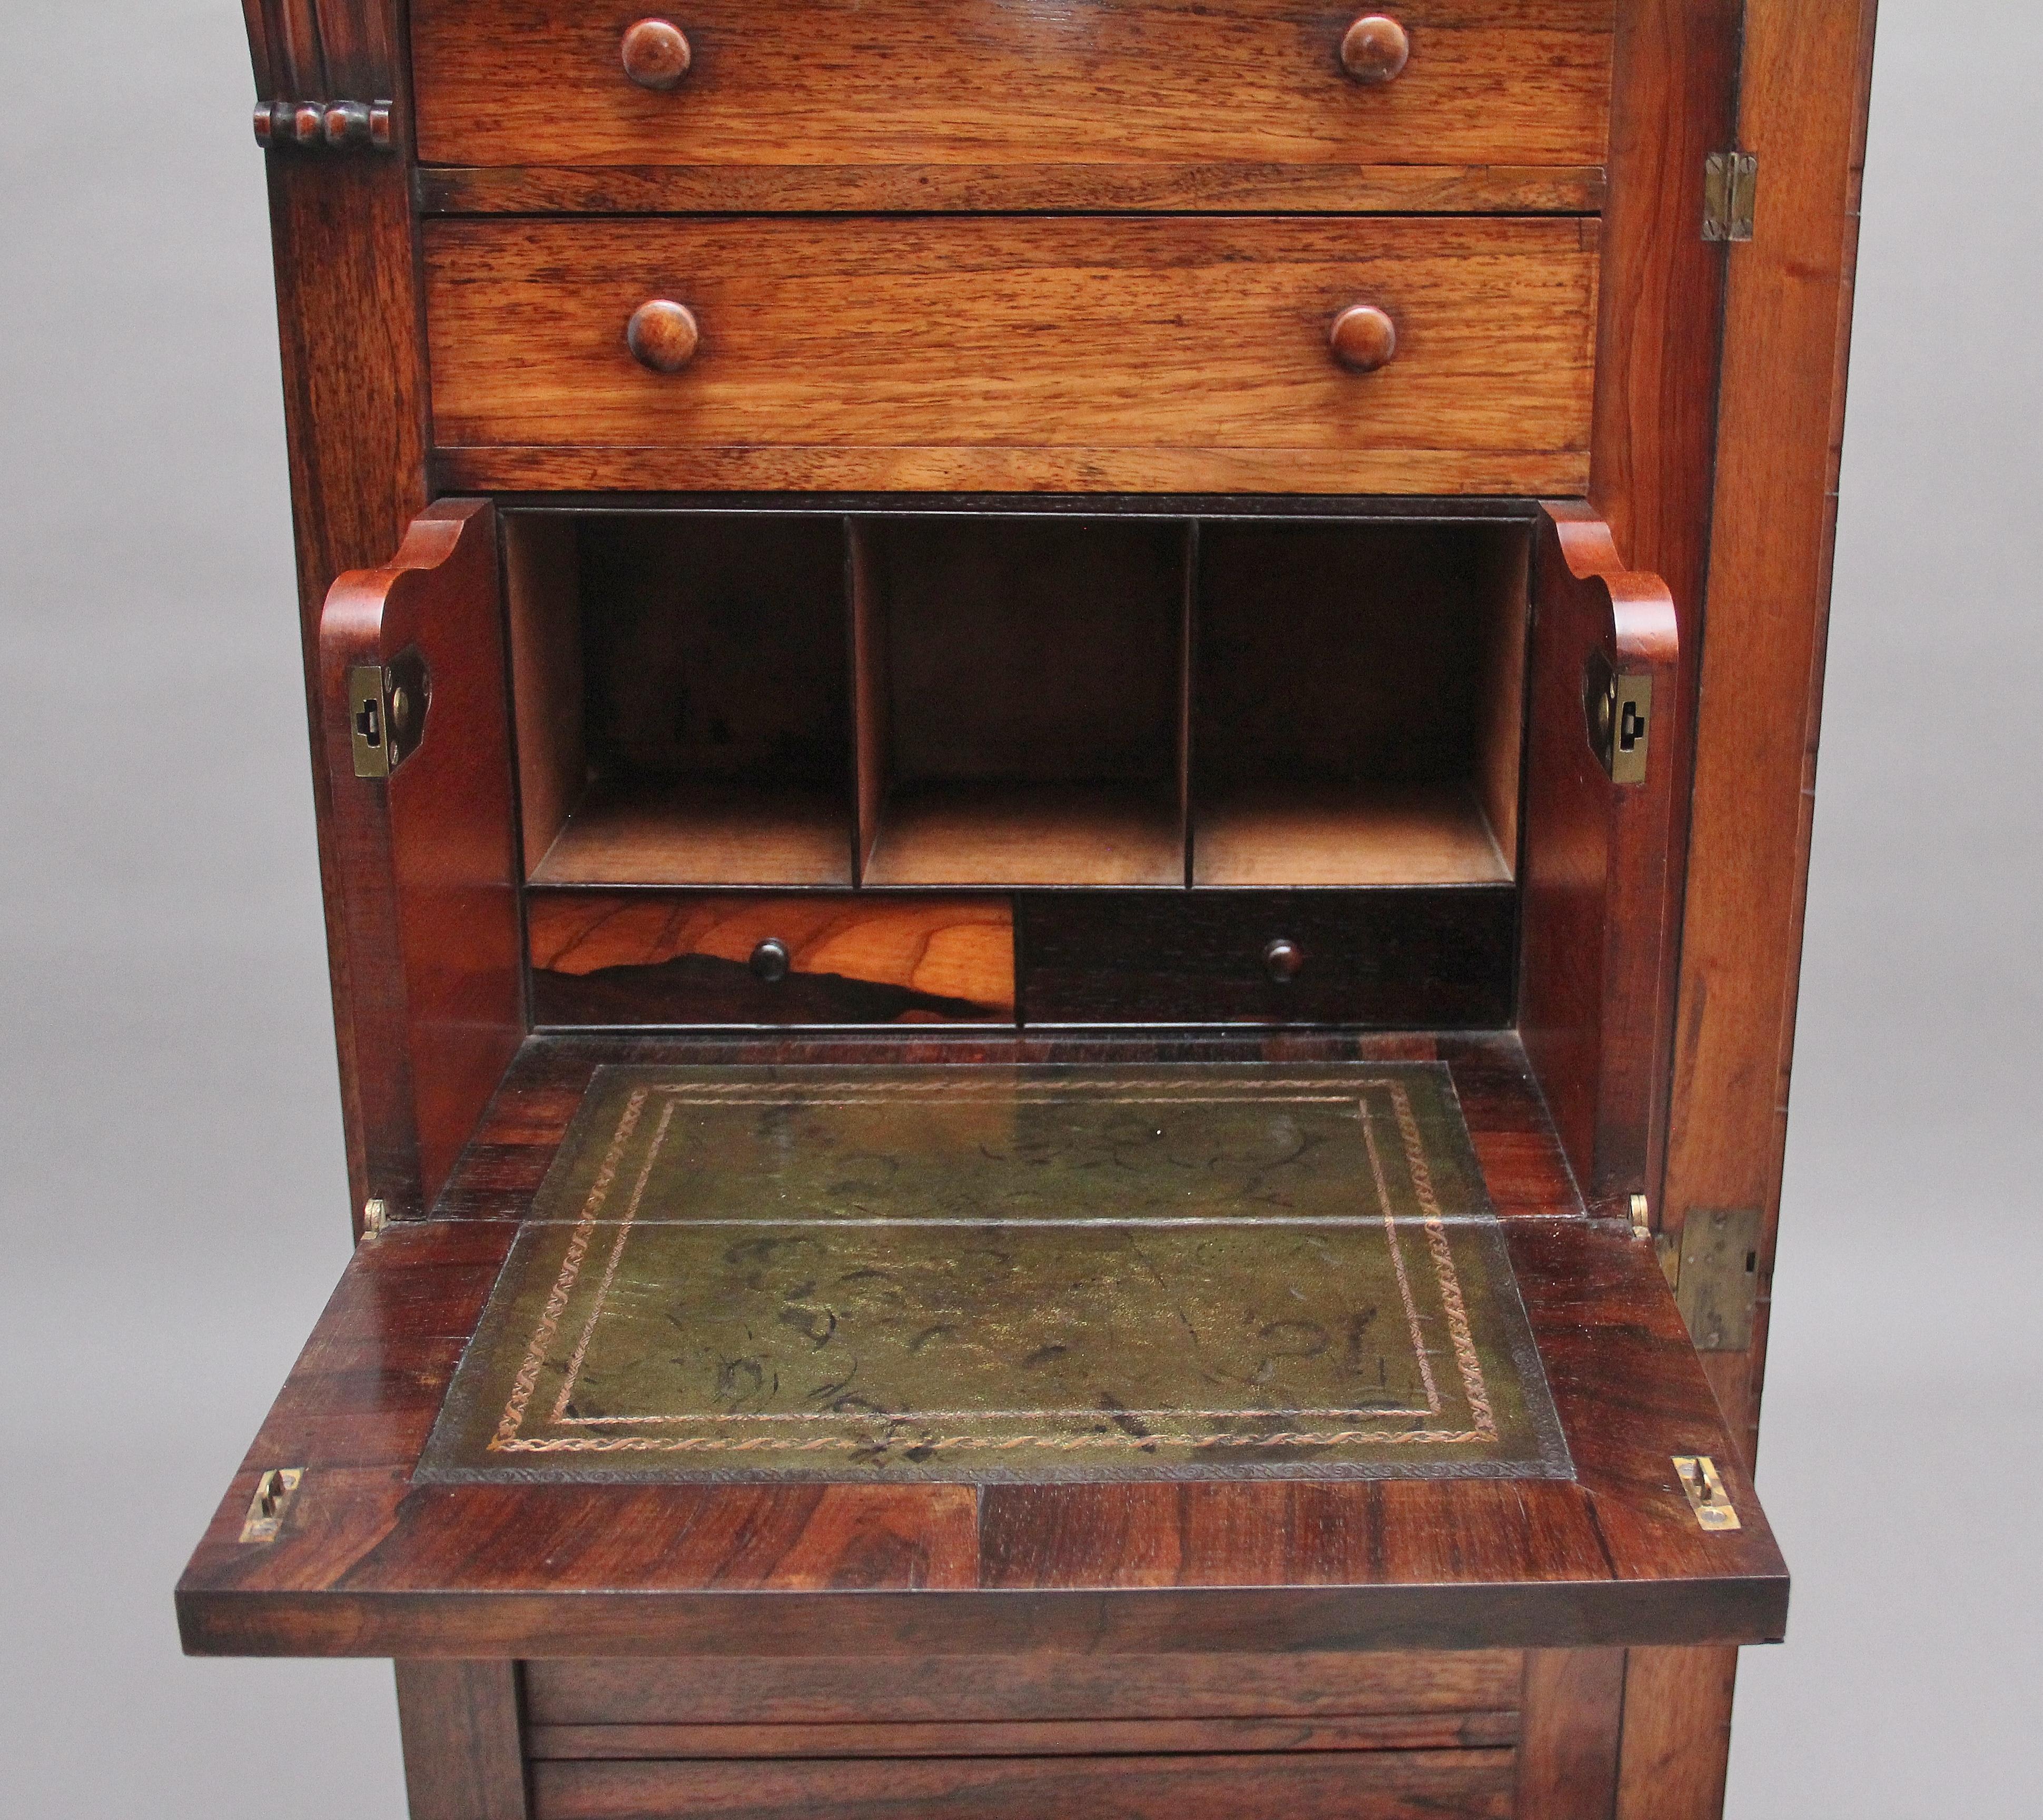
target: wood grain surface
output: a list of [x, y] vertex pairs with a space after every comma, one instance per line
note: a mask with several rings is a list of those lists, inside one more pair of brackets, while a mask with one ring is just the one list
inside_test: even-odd
[[395, 1664], [397, 1702], [411, 1820], [527, 1820], [530, 1811], [517, 1664], [505, 1661], [470, 1661], [412, 1659]]
[[[1466, 1480], [1313, 1485], [1274, 1481], [972, 1487], [516, 1485], [412, 1487], [408, 1477], [446, 1385], [562, 1129], [600, 1060], [702, 1058], [715, 1048], [535, 1040], [495, 1103], [448, 1205], [462, 1217], [400, 1223], [360, 1250], [189, 1569], [179, 1596], [186, 1646], [203, 1653], [506, 1655], [1057, 1653], [1268, 1650], [1550, 1646], [1760, 1639], [1780, 1634], [1786, 1588], [1780, 1560], [1651, 1253], [1623, 1224], [1539, 1215], [1564, 1188], [1551, 1142], [1492, 1148], [1485, 1132], [1543, 1123], [1514, 1043], [1466, 1045], [1463, 1101], [1578, 1469], [1576, 1482]], [[1674, 1478], [1671, 1454], [1715, 1453], [1746, 1527], [1727, 1535], [1700, 1531]], [[237, 1539], [256, 1473], [282, 1460], [309, 1473], [278, 1542], [251, 1548]], [[891, 1055], [1141, 1056], [1144, 1046], [944, 1041], [937, 1033]], [[765, 1048], [784, 1059], [861, 1053], [857, 1042]], [[1149, 1044], [1151, 1057], [1228, 1053], [1228, 1044]]]
[[1608, 105], [1613, 0], [1413, 0], [1395, 10], [1410, 36], [1410, 60], [1393, 83], [1359, 85], [1343, 72], [1340, 49], [1357, 9], [1236, 0], [1193, 10], [1159, 0], [1125, 0], [1074, 13], [978, 0], [700, 0], [677, 15], [693, 53], [686, 79], [669, 94], [646, 94], [625, 75], [619, 52], [628, 13], [559, 0], [416, 0], [411, 11], [420, 157], [432, 165], [572, 165], [1043, 167], [1106, 160], [1161, 166], [1597, 166], [1603, 159]]
[[1874, 9], [1870, 0], [1838, 0], [1819, 8], [1756, 0], [1747, 9], [1739, 141], [1800, 175], [1765, 205], [1764, 225], [1731, 264], [1709, 589], [1709, 635], [1704, 654], [1664, 1220], [1675, 1231], [1693, 1208], [1763, 1209], [1760, 1324], [1731, 1416], [1746, 1446], [1754, 1446], [1783, 1162], [1828, 617]]
[[1036, 211], [1434, 214], [1593, 215], [1608, 192], [1602, 167], [1206, 164], [1089, 161], [1045, 164], [847, 164], [423, 167], [412, 186], [420, 212], [427, 215], [627, 214]]
[[[1136, 1022], [1320, 1024], [1411, 1029], [1498, 1028], [1510, 1021], [1516, 893], [1507, 885], [1392, 886], [1380, 890], [1201, 891], [1191, 893], [1028, 892], [1019, 896], [1022, 1006], [1025, 1021], [1045, 1024]], [[1302, 959], [1293, 978], [1273, 981], [1264, 958], [1270, 943], [1292, 942]]]
[[536, 857], [529, 876], [535, 884], [569, 885], [849, 886], [853, 883], [850, 807], [841, 792], [793, 785], [733, 783], [720, 780], [638, 778], [598, 781], [586, 790], [558, 833]]
[[827, 1659], [693, 1658], [532, 1661], [525, 1667], [526, 1709], [534, 1726], [579, 1732], [689, 1726], [705, 1731], [900, 1730], [931, 1728], [1128, 1725], [1283, 1720], [1313, 1722], [1359, 1717], [1443, 1724], [1515, 1715], [1524, 1682], [1521, 1654], [1511, 1651], [1275, 1654], [1190, 1653], [1165, 1657], [945, 1657], [889, 1663], [883, 1677], [863, 1664]]
[[[314, 159], [278, 156], [266, 160], [301, 642], [352, 1218], [357, 1220], [370, 1190], [363, 1076], [378, 1065], [356, 1049], [343, 873], [317, 676], [318, 615], [337, 575], [387, 561], [427, 499], [426, 383], [414, 233], [404, 164], [397, 158]], [[293, 10], [287, 31], [282, 9], [248, 1], [251, 25], [276, 16], [254, 41], [259, 86], [264, 95], [293, 98], [317, 42], [305, 7]], [[333, 63], [344, 80], [364, 85], [394, 73], [378, 54], [382, 6], [346, 7], [344, 28], [333, 33]], [[384, 325], [374, 336], [358, 332], [365, 320]]]
[[[336, 580], [320, 622], [318, 680], [324, 757], [332, 791], [332, 830], [346, 932], [347, 1012], [358, 1057], [366, 1189], [394, 1214], [422, 1212], [441, 1187], [524, 1033], [513, 801], [495, 517], [486, 501], [450, 500], [425, 509], [386, 568], [349, 573]], [[431, 680], [420, 744], [386, 780], [354, 776], [348, 672], [357, 665], [382, 665], [415, 649]]]
[[[1535, 550], [1535, 611], [1529, 693], [1520, 1027], [1569, 1152], [1593, 1201], [1622, 1216], [1630, 1194], [1645, 1192], [1659, 1012], [1669, 820], [1676, 744], [1676, 619], [1664, 583], [1626, 568], [1604, 526], [1585, 505], [1554, 504]], [[1585, 713], [1585, 673], [1593, 658], [1616, 674], [1650, 680], [1646, 778], [1637, 785], [1614, 784], [1592, 749]]]
[[861, 1820], [903, 1820], [935, 1813], [968, 1814], [987, 1820], [1037, 1820], [1046, 1814], [1099, 1811], [1137, 1820], [1227, 1820], [1278, 1803], [1297, 1820], [1435, 1820], [1444, 1813], [1470, 1820], [1508, 1820], [1512, 1812], [1512, 1753], [1488, 1750], [1312, 1753], [1293, 1757], [1163, 1756], [753, 1763], [540, 1762], [533, 1766], [534, 1810], [539, 1820], [661, 1820], [676, 1814], [746, 1817], [746, 1820], [808, 1820], [822, 1810]]
[[1514, 1820], [1610, 1820], [1614, 1801], [1627, 1652], [1615, 1649], [1526, 1652], [1521, 1736], [1517, 1755], [1518, 1787]]
[[[1586, 484], [1596, 263], [1595, 222], [1563, 220], [932, 218], [714, 220], [431, 220], [424, 230], [435, 431], [447, 479], [503, 488], [809, 488], [1577, 492]], [[633, 311], [651, 295], [688, 302], [701, 324], [702, 345], [684, 373], [657, 376], [632, 359], [623, 333]], [[1332, 316], [1361, 295], [1393, 312], [1401, 328], [1399, 358], [1378, 374], [1345, 373], [1325, 346]]]
[[1604, 280], [1599, 297], [1598, 376], [1589, 497], [1629, 563], [1666, 581], [1679, 634], [1669, 872], [1646, 1186], [1652, 1220], [1661, 1220], [1683, 878], [1685, 875], [1712, 477], [1727, 247], [1695, 232], [1704, 159], [1737, 143], [1735, 112], [1743, 0], [1635, 0], [1620, 10], [1615, 46], [1610, 191], [1604, 218]]
[[1511, 883], [1512, 869], [1475, 795], [1464, 784], [1246, 784], [1208, 791], [1194, 822], [1194, 883], [1202, 887], [1393, 886]]
[[[753, 896], [642, 891], [627, 894], [533, 890], [526, 899], [535, 1021], [542, 1025], [680, 1024], [728, 1021], [818, 1024], [1013, 1019], [1016, 1008], [1013, 911], [1005, 897], [848, 897], [817, 894]], [[755, 979], [748, 965], [759, 942], [783, 942], [792, 961], [788, 977], [772, 984]]]
[[538, 1727], [529, 1737], [534, 1758], [584, 1761], [658, 1758], [717, 1759], [1079, 1757], [1383, 1750], [1446, 1750], [1513, 1745], [1519, 1737], [1518, 1715], [1506, 1711], [1262, 1718], [941, 1722], [867, 1725], [705, 1724], [597, 1724]]

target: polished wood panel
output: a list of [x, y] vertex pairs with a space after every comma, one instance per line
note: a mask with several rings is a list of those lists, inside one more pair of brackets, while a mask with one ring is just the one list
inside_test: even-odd
[[[1511, 1017], [1515, 893], [1506, 886], [1453, 886], [1366, 891], [1200, 891], [1189, 894], [1029, 893], [1020, 897], [1022, 1016], [1029, 1023], [1194, 1022], [1317, 1023], [1406, 1028], [1497, 1028]], [[1282, 980], [1273, 979], [1267, 951], [1275, 941], [1294, 944], [1297, 960]]]
[[619, 67], [619, 13], [560, 0], [528, 0], [509, 16], [495, 0], [412, 0], [420, 155], [430, 163], [717, 166], [1064, 165], [1103, 149], [1121, 162], [1175, 167], [1600, 165], [1608, 117], [1612, 0], [1410, 0], [1395, 12], [1409, 36], [1409, 63], [1393, 83], [1358, 83], [1342, 67], [1355, 12], [1236, 0], [1194, 10], [1148, 0], [1092, 10], [1076, 30], [1069, 15], [971, 0], [699, 0], [677, 17], [695, 53], [685, 82], [666, 95], [635, 88]]
[[[1669, 820], [1679, 711], [1675, 686], [1677, 639], [1672, 601], [1659, 579], [1628, 569], [1589, 508], [1554, 504], [1535, 550], [1535, 614], [1529, 693], [1532, 705], [1527, 777], [1520, 1027], [1572, 1159], [1593, 1200], [1626, 1216], [1629, 1195], [1644, 1193], [1657, 1039]], [[1645, 780], [1635, 784], [1614, 784], [1592, 749], [1585, 695], [1591, 663], [1651, 682]]]
[[[328, 589], [339, 573], [385, 561], [427, 500], [425, 385], [421, 318], [405, 165], [396, 157], [311, 161], [281, 155], [266, 160], [300, 618], [350, 1197], [355, 1219], [370, 1192], [363, 1058], [358, 1051], [346, 956], [351, 945], [317, 676], [317, 620]], [[382, 7], [332, 7], [335, 68], [351, 85], [366, 90], [401, 76], [378, 52]], [[259, 92], [278, 98], [319, 91], [301, 88], [314, 41], [275, 19], [252, 40]], [[363, 320], [385, 325], [375, 336], [357, 332]]]
[[[425, 509], [386, 568], [347, 573], [336, 580], [320, 621], [318, 680], [347, 939], [345, 959], [357, 1055], [375, 1058], [359, 1082], [367, 1190], [397, 1214], [430, 1206], [524, 1033], [512, 773], [504, 706], [507, 694], [494, 512], [485, 502], [452, 500]], [[384, 665], [416, 649], [430, 675], [430, 699], [419, 745], [386, 780], [354, 776], [348, 672], [355, 665]]]
[[[1015, 1002], [1013, 911], [1006, 899], [991, 895], [944, 899], [812, 895], [762, 896], [640, 891], [625, 894], [533, 890], [526, 899], [535, 1021], [542, 1025], [648, 1025], [730, 1021], [808, 1024], [1013, 1020]], [[788, 950], [790, 971], [777, 982], [761, 980], [751, 966], [760, 943], [777, 940]]]
[[[1596, 277], [1595, 223], [1538, 220], [945, 219], [431, 222], [425, 228], [435, 422], [445, 475], [507, 488], [900, 488], [1062, 489], [1573, 492], [1586, 482]], [[623, 328], [647, 295], [685, 293], [701, 323], [702, 344], [685, 372], [656, 376], [631, 358]], [[1381, 373], [1346, 374], [1326, 355], [1328, 325], [1359, 293], [1377, 299], [1400, 323], [1400, 356]]]
[[1314, 1654], [1187, 1653], [1165, 1657], [946, 1657], [889, 1663], [883, 1676], [864, 1662], [759, 1658], [534, 1661], [525, 1667], [527, 1711], [535, 1726], [581, 1730], [685, 1726], [750, 1731], [775, 1726], [795, 1731], [972, 1725], [995, 1733], [1002, 1727], [1258, 1720], [1328, 1721], [1357, 1715], [1439, 1723], [1514, 1714], [1523, 1689], [1523, 1657], [1516, 1651], [1383, 1652]]
[[1518, 1785], [1514, 1820], [1611, 1820], [1616, 1795], [1619, 1733], [1625, 1692], [1626, 1653], [1619, 1649], [1526, 1652], [1522, 1730], [1517, 1757]]
[[584, 656], [580, 614], [573, 609], [580, 592], [579, 554], [574, 521], [565, 515], [517, 512], [502, 519], [504, 581], [523, 864], [529, 872], [546, 856], [587, 787], [588, 775]]
[[1675, 985], [1693, 758], [1696, 688], [1700, 665], [1727, 247], [1696, 233], [1700, 171], [1708, 155], [1738, 144], [1734, 113], [1744, 0], [1634, 0], [1620, 10], [1615, 46], [1610, 193], [1604, 218], [1605, 282], [1600, 296], [1597, 387], [1589, 498], [1630, 562], [1668, 583], [1680, 637], [1668, 868], [1674, 887], [1667, 896], [1646, 1189], [1654, 1220], [1662, 1215]]
[[713, 780], [642, 777], [599, 781], [588, 787], [566, 822], [531, 867], [534, 884], [789, 886], [849, 886], [853, 881], [849, 808], [838, 792], [795, 785], [754, 784]]
[[[1257, 1052], [1240, 1043], [1025, 1043], [934, 1032], [913, 1042], [666, 1044], [535, 1040], [494, 1103], [446, 1203], [465, 1217], [398, 1223], [358, 1252], [194, 1558], [179, 1592], [186, 1647], [203, 1653], [387, 1653], [465, 1657], [726, 1653], [755, 1657], [1201, 1653], [1220, 1634], [1242, 1651], [1546, 1647], [1756, 1640], [1779, 1635], [1786, 1600], [1781, 1563], [1647, 1244], [1624, 1226], [1532, 1211], [1569, 1191], [1554, 1149], [1493, 1148], [1487, 1132], [1541, 1120], [1536, 1097], [1509, 1039], [1460, 1047], [1392, 1038], [1387, 1052], [1449, 1056], [1577, 1469], [1577, 1481], [1211, 1481], [1166, 1485], [835, 1486], [581, 1485], [412, 1485], [410, 1474], [450, 1375], [584, 1084], [602, 1062], [715, 1058], [1167, 1059]], [[1746, 1527], [1727, 1535], [1700, 1531], [1673, 1477], [1673, 1453], [1715, 1454]], [[309, 1469], [278, 1540], [252, 1548], [237, 1539], [256, 1474], [282, 1460]], [[1286, 1039], [1275, 1053], [1303, 1059], [1312, 1046]]]
[[725, 165], [427, 167], [416, 172], [413, 192], [426, 214], [802, 213], [945, 211], [960, 213], [1029, 210], [1351, 213], [1594, 214], [1604, 203], [1607, 188], [1602, 167], [1198, 164], [1092, 162], [1048, 164]]
[[531, 1732], [527, 1748], [534, 1758], [574, 1761], [661, 1758], [710, 1759], [1046, 1757], [1373, 1750], [1447, 1750], [1514, 1745], [1520, 1730], [1516, 1711], [1196, 1720], [921, 1722], [872, 1725], [677, 1724], [546, 1726]]
[[1874, 7], [1868, 0], [1811, 8], [1755, 0], [1747, 8], [1739, 141], [1798, 180], [1766, 208], [1765, 232], [1736, 250], [1731, 270], [1705, 646], [1676, 1040], [1675, 1114], [1670, 1129], [1664, 1222], [1677, 1230], [1692, 1209], [1758, 1207], [1765, 1211], [1760, 1268], [1761, 1317], [1734, 1423], [1752, 1448], [1778, 1212], [1828, 610]]
[[904, 1820], [933, 1812], [969, 1814], [988, 1820], [1039, 1820], [1044, 1815], [1102, 1811], [1133, 1820], [1225, 1820], [1278, 1806], [1297, 1820], [1510, 1820], [1514, 1758], [1508, 1749], [1305, 1753], [1288, 1757], [1189, 1757], [845, 1761], [808, 1763], [535, 1762], [531, 1771], [538, 1820], [671, 1820], [681, 1816], [740, 1816], [748, 1820], [810, 1820], [822, 1810], [853, 1820]]
[[1031, 886], [1176, 887], [1182, 883], [1185, 861], [1180, 813], [1170, 795], [1154, 785], [1136, 784], [931, 781], [896, 787], [880, 814], [863, 879], [868, 886]]
[[398, 1709], [411, 1820], [526, 1820], [531, 1813], [519, 1703], [518, 1665], [508, 1661], [468, 1661], [413, 1659], [395, 1664]]
[[1629, 1650], [1616, 1810], [1617, 1820], [1721, 1820], [1724, 1805], [1737, 1650], [1726, 1648], [1644, 1648]]
[[397, 53], [403, 39], [395, 8], [382, 0], [242, 0], [259, 92], [273, 99], [334, 98], [387, 99], [397, 94], [404, 59]]
[[1510, 883], [1512, 872], [1482, 808], [1464, 784], [1243, 784], [1209, 792], [1194, 815], [1194, 883], [1212, 887], [1380, 886]]

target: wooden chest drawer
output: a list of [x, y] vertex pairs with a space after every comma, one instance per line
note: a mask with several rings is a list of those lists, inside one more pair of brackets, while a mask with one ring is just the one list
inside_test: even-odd
[[1013, 913], [1007, 899], [991, 895], [940, 898], [792, 894], [563, 891], [534, 887], [526, 899], [535, 1021], [542, 1026], [723, 1024], [831, 1025], [968, 1021], [1012, 1021], [1014, 1013]]
[[[1596, 222], [1570, 218], [951, 218], [433, 221], [426, 230], [427, 312], [435, 435], [447, 483], [482, 489], [775, 489], [1579, 493], [1587, 485], [1597, 264]], [[1389, 337], [1344, 341], [1336, 358], [1335, 325], [1358, 305], [1383, 313]], [[665, 337], [642, 306], [680, 305]]]
[[[1384, 7], [1231, 0], [1195, 8], [1155, 0], [1048, 8], [972, 0], [701, 0], [666, 13], [665, 40], [625, 37], [638, 11], [562, 0], [418, 0], [412, 10], [420, 154], [429, 165], [672, 167], [693, 174], [701, 193], [669, 196], [669, 205], [707, 208], [1256, 206], [1258, 195], [1293, 206], [1366, 208], [1432, 193], [1412, 206], [1577, 206], [1605, 155], [1614, 0], [1422, 0]], [[1355, 40], [1350, 75], [1343, 48], [1360, 17], [1393, 21]]]
[[1058, 1820], [1079, 1814], [1109, 1814], [1121, 1820], [1509, 1820], [1514, 1801], [1516, 1753], [1501, 1750], [1333, 1753], [1295, 1755], [1112, 1757], [737, 1762], [670, 1761], [546, 1761], [531, 1765], [535, 1820], [677, 1820], [692, 1816], [744, 1816], [746, 1820], [807, 1819], [823, 1813], [860, 1820], [907, 1820], [938, 1814], [995, 1820]]
[[[1018, 898], [1022, 1006], [1030, 1024], [1207, 1021], [1344, 1024], [1408, 1028], [1501, 1027], [1512, 1017], [1516, 891], [1508, 884], [1346, 891], [1140, 893], [1025, 893]], [[1279, 943], [1290, 951], [1273, 965], [1272, 947]]]

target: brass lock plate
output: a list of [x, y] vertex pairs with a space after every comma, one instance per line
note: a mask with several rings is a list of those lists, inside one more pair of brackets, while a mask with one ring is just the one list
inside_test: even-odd
[[358, 779], [387, 778], [418, 746], [423, 738], [430, 701], [430, 679], [424, 659], [416, 647], [409, 647], [385, 665], [355, 665], [350, 669], [347, 702], [354, 773]]
[[1708, 1456], [1674, 1456], [1672, 1462], [1682, 1488], [1700, 1528], [1711, 1532], [1729, 1532], [1742, 1527], [1713, 1458]]
[[1600, 651], [1590, 656], [1584, 676], [1584, 709], [1589, 745], [1605, 772], [1618, 785], [1641, 785], [1646, 779], [1654, 686], [1650, 676], [1618, 673]]
[[1762, 1209], [1749, 1208], [1723, 1209], [1690, 1209], [1680, 1235], [1679, 1265], [1675, 1282], [1677, 1303], [1695, 1347], [1700, 1351], [1744, 1351], [1751, 1345], [1756, 1318], [1758, 1254]]
[[243, 1544], [268, 1543], [275, 1541], [281, 1531], [283, 1518], [305, 1476], [304, 1469], [297, 1467], [270, 1469], [260, 1475], [239, 1537]]

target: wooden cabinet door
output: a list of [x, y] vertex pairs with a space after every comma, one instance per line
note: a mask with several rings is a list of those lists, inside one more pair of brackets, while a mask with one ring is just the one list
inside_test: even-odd
[[496, 515], [484, 500], [443, 500], [422, 512], [387, 567], [342, 575], [332, 588], [320, 623], [319, 662], [321, 718], [334, 792], [334, 853], [343, 906], [347, 993], [341, 1040], [353, 1046], [361, 1099], [369, 1194], [391, 1217], [422, 1213], [443, 1185], [525, 1030]]

